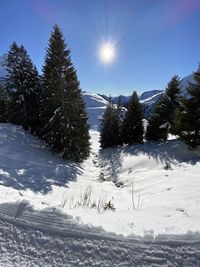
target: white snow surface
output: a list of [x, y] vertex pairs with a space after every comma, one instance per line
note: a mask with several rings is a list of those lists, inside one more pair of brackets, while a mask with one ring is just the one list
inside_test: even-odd
[[[90, 131], [92, 151], [90, 157], [81, 164], [74, 163], [62, 160], [57, 154], [53, 154], [42, 141], [26, 132], [19, 126], [8, 124], [0, 124], [0, 259], [0, 266], [93, 266], [200, 266], [200, 191], [200, 151], [191, 151], [174, 136], [170, 136], [169, 141], [162, 143], [138, 145], [104, 150], [99, 150], [99, 132], [92, 126]], [[103, 210], [108, 203], [114, 206], [114, 210]]]
[[[71, 215], [78, 224], [100, 227], [105, 231], [126, 236], [132, 235], [143, 236], [150, 233], [154, 237], [161, 234], [168, 235], [179, 235], [191, 232], [200, 232], [200, 195], [199, 191], [200, 181], [199, 177], [200, 169], [200, 151], [189, 151], [185, 145], [173, 138], [165, 143], [139, 145], [132, 147], [125, 147], [105, 150], [99, 152], [99, 132], [90, 129], [92, 148], [91, 156], [81, 164], [76, 164], [69, 161], [64, 161], [49, 151], [42, 141], [24, 132], [21, 127], [8, 124], [0, 124], [0, 140], [1, 144], [0, 157], [0, 203], [19, 203], [26, 201], [34, 210], [39, 211], [46, 209], [54, 209], [64, 214]], [[109, 210], [104, 211], [103, 206], [110, 201], [114, 205], [115, 211]], [[104, 181], [99, 180], [103, 175]], [[90, 197], [85, 200], [86, 194]]]
[[88, 121], [89, 125], [90, 123], [90, 128], [95, 130], [99, 130], [100, 125], [100, 121], [103, 113], [105, 109], [108, 102], [107, 100], [97, 94], [91, 93], [84, 91], [83, 90], [82, 95], [83, 99], [86, 105], [86, 108], [89, 120]]

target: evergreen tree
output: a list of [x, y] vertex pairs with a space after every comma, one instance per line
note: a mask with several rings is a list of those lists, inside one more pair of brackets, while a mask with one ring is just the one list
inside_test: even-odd
[[122, 126], [122, 137], [123, 143], [131, 145], [131, 144], [142, 143], [143, 143], [143, 135], [144, 131], [143, 124], [142, 118], [143, 120], [143, 116], [141, 108], [141, 104], [140, 104], [138, 96], [136, 92], [133, 92], [132, 98], [131, 99], [128, 105], [124, 120]]
[[117, 106], [118, 123], [119, 132], [118, 135], [118, 144], [121, 145], [123, 144], [122, 135], [122, 125], [124, 117], [124, 112], [122, 104], [121, 96], [119, 96]]
[[7, 76], [7, 86], [8, 92], [10, 99], [7, 112], [8, 120], [13, 123], [22, 125], [25, 130], [29, 129], [33, 133], [37, 131], [38, 117], [39, 113], [38, 113], [40, 93], [40, 86], [38, 73], [29, 56], [26, 50], [23, 45], [19, 46], [14, 42], [11, 46], [6, 59], [8, 75]]
[[107, 105], [106, 109], [103, 115], [103, 118], [101, 123], [100, 138], [101, 147], [103, 148], [112, 147], [119, 145], [119, 118], [117, 110], [111, 101], [109, 101]]
[[165, 94], [168, 101], [166, 101], [166, 105], [168, 105], [167, 122], [169, 123], [170, 129], [169, 127], [169, 132], [173, 133], [172, 124], [175, 112], [179, 107], [180, 106], [180, 102], [181, 96], [180, 98], [181, 88], [181, 82], [180, 78], [176, 75], [172, 77], [172, 78], [168, 84]]
[[166, 140], [169, 132], [173, 132], [173, 126], [172, 124], [175, 111], [179, 106], [180, 94], [180, 82], [181, 84], [179, 77], [175, 75], [172, 78], [168, 84], [164, 94], [159, 100], [155, 106], [153, 111], [149, 118], [148, 123], [146, 134], [146, 139], [151, 141]]
[[153, 111], [152, 112], [148, 121], [148, 123], [146, 133], [146, 139], [151, 141], [166, 140], [168, 135], [169, 125], [167, 118], [169, 110], [169, 106], [168, 105], [169, 103], [164, 95], [158, 101], [155, 106]]
[[121, 94], [118, 99], [117, 107], [117, 111], [119, 115], [120, 116], [121, 116], [122, 108], [122, 103]]
[[6, 119], [6, 107], [8, 100], [8, 98], [6, 90], [4, 86], [0, 84], [0, 122], [4, 122], [8, 121]]
[[65, 47], [67, 47], [61, 31], [57, 25], [54, 27], [51, 35], [43, 69], [43, 89], [41, 103], [40, 116], [43, 127], [42, 134], [43, 139], [57, 152], [62, 153], [64, 159], [73, 159], [77, 161], [81, 161], [89, 155], [90, 148], [89, 139], [89, 127], [87, 121], [87, 117], [84, 103], [81, 96], [81, 92], [79, 83], [75, 69], [71, 61], [70, 54], [70, 50]]
[[189, 98], [185, 98], [181, 100], [180, 107], [176, 112], [174, 120], [174, 130], [181, 140], [185, 142], [189, 147], [190, 148], [195, 148], [200, 145], [200, 70], [194, 73], [194, 83], [189, 83], [187, 90], [190, 96]]

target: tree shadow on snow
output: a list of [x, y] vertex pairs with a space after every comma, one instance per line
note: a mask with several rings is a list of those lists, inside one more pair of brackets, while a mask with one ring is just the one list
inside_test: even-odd
[[[165, 142], [148, 142], [142, 145], [125, 146], [116, 148], [100, 150], [99, 157], [99, 164], [106, 176], [106, 180], [111, 180], [114, 182], [116, 182], [120, 172], [119, 172], [122, 165], [122, 160], [124, 155], [129, 156], [139, 156], [143, 155], [148, 157], [149, 160], [156, 160], [157, 163], [161, 163], [164, 165], [169, 164], [173, 164], [178, 165], [182, 163], [186, 163], [194, 165], [200, 162], [200, 151], [190, 150], [187, 147], [187, 146], [178, 140], [169, 140]], [[146, 160], [145, 162], [140, 164], [145, 164]]]
[[167, 140], [169, 141], [161, 142], [148, 142], [143, 145], [138, 145], [124, 148], [123, 153], [127, 153], [133, 155], [138, 155], [142, 154], [154, 159], [158, 162], [160, 162], [164, 164], [166, 163], [170, 163], [177, 164], [186, 163], [194, 165], [198, 163], [200, 160], [200, 152], [196, 150], [189, 150], [187, 146], [185, 144], [178, 140]]
[[186, 163], [194, 165], [200, 162], [200, 151], [194, 150], [189, 150], [187, 146], [185, 144], [178, 140], [167, 140], [169, 141], [161, 142], [148, 142], [142, 145], [129, 146], [125, 146], [120, 149], [117, 150], [116, 153], [119, 153], [132, 156], [146, 155], [149, 159], [154, 159], [158, 162], [160, 162], [164, 164], [166, 163], [170, 163], [177, 164]]
[[104, 179], [108, 181], [112, 181], [115, 183], [116, 183], [118, 179], [117, 179], [119, 175], [119, 171], [122, 165], [122, 161], [121, 148], [115, 148], [113, 154], [113, 149], [112, 149], [106, 148], [108, 149], [104, 149], [100, 150], [98, 159], [99, 165], [101, 168], [102, 172], [104, 175]]
[[21, 130], [21, 127], [17, 127], [9, 124], [2, 124], [0, 127], [0, 143], [1, 147], [0, 152], [0, 183], [7, 187], [11, 187], [18, 190], [23, 190], [28, 189], [45, 194], [52, 190], [52, 185], [63, 186], [67, 186], [67, 183], [76, 179], [76, 177], [82, 173], [82, 168], [79, 164], [63, 160], [49, 150], [42, 141]]

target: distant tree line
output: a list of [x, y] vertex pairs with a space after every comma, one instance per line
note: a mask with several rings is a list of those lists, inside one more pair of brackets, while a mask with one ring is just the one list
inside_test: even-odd
[[136, 144], [142, 144], [145, 140], [154, 142], [167, 140], [169, 134], [174, 134], [181, 140], [187, 144], [189, 148], [193, 149], [200, 145], [200, 70], [193, 73], [194, 79], [194, 83], [189, 83], [187, 88], [188, 96], [186, 97], [182, 97], [181, 92], [181, 82], [179, 77], [175, 75], [169, 82], [164, 93], [156, 104], [147, 122], [146, 130], [144, 130], [144, 118], [138, 96], [134, 91], [125, 113], [123, 121], [119, 115], [120, 102], [117, 106], [110, 100], [104, 113], [101, 125], [100, 139], [101, 147], [104, 148], [122, 145], [125, 144], [131, 145]]
[[88, 157], [90, 151], [88, 118], [86, 112], [85, 105], [81, 97], [81, 93], [80, 86], [75, 69], [70, 56], [70, 51], [66, 44], [59, 26], [55, 25], [52, 30], [47, 49], [41, 76], [39, 74], [31, 59], [23, 45], [19, 45], [14, 42], [10, 47], [5, 60], [5, 64], [7, 71], [6, 83], [0, 87], [0, 107], [1, 115], [0, 120], [9, 122], [20, 125], [26, 130], [42, 139], [56, 152], [61, 153], [64, 159], [71, 159], [77, 161], [81, 161]]

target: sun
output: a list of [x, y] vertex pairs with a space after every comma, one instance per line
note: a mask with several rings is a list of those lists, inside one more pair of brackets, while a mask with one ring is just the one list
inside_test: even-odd
[[113, 63], [114, 60], [116, 56], [116, 50], [114, 44], [110, 43], [105, 43], [100, 46], [99, 54], [101, 62], [105, 64], [109, 64]]

